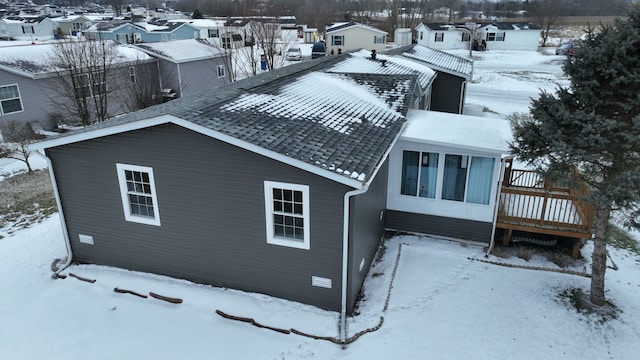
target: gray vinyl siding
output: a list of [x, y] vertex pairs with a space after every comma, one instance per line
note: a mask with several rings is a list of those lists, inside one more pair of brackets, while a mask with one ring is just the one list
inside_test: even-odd
[[387, 209], [385, 226], [389, 229], [421, 233], [482, 242], [489, 242], [492, 231], [492, 223], [428, 215], [388, 210]]
[[[366, 193], [356, 196], [351, 200], [349, 238], [350, 236], [347, 305], [350, 312], [356, 303], [359, 293], [383, 236], [385, 227], [384, 213], [386, 205], [386, 197], [388, 173], [388, 159], [375, 177]], [[360, 264], [364, 258], [364, 266], [360, 271]], [[381, 212], [384, 216], [380, 218]]]
[[[343, 196], [350, 188], [285, 164], [171, 124], [167, 124], [48, 149], [47, 153], [52, 160], [75, 260], [167, 275], [199, 282], [266, 294], [310, 304], [332, 310], [340, 310], [343, 218]], [[308, 185], [310, 198], [310, 251], [267, 244], [265, 224], [264, 180]], [[161, 226], [125, 222], [116, 171], [116, 163], [153, 167]], [[331, 289], [311, 286], [311, 276], [319, 276], [333, 280]], [[78, 234], [93, 236], [95, 245], [79, 244]]]
[[462, 90], [465, 79], [461, 77], [442, 72], [438, 72], [437, 76], [433, 84], [430, 110], [459, 114], [461, 111], [461, 105], [464, 99], [460, 99], [463, 95]]
[[17, 84], [18, 86], [23, 107], [23, 111], [13, 113], [5, 115], [0, 115], [0, 126], [11, 121], [18, 121], [26, 123], [37, 123], [45, 129], [51, 129], [55, 124], [50, 115], [50, 106], [47, 106], [51, 101], [47, 95], [53, 93], [53, 86], [55, 79], [51, 78], [39, 79], [38, 80], [13, 74], [0, 69], [0, 86]]
[[[187, 96], [214, 87], [220, 86], [228, 83], [228, 76], [221, 78], [218, 77], [217, 68], [218, 65], [224, 65], [224, 63], [221, 58], [215, 58], [204, 60], [181, 63], [180, 68], [181, 77], [183, 82], [183, 92], [182, 96]], [[225, 67], [225, 71], [230, 71]]]
[[[70, 95], [63, 91], [56, 75], [34, 78], [21, 76], [0, 70], [0, 86], [17, 84], [19, 89], [23, 107], [23, 111], [0, 116], [0, 127], [4, 123], [15, 120], [26, 123], [38, 123], [44, 130], [51, 130], [57, 125], [52, 115], [59, 114], [69, 118], [69, 114], [55, 104], [63, 102], [66, 97], [71, 102]], [[123, 85], [129, 80], [129, 65], [115, 66], [110, 69], [110, 78], [107, 89], [110, 93], [108, 101], [109, 114], [113, 116], [124, 113], [123, 99], [124, 89]], [[152, 71], [157, 72], [154, 59], [134, 66], [146, 66]]]

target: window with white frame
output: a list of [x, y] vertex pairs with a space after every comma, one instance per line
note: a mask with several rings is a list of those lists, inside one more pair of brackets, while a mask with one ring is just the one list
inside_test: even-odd
[[310, 246], [309, 211], [309, 187], [306, 185], [283, 183], [279, 182], [265, 181], [264, 185], [266, 224], [267, 243], [277, 245], [309, 250]]
[[117, 163], [116, 165], [117, 175], [119, 183], [123, 208], [126, 221], [135, 222], [144, 224], [160, 226], [160, 221], [153, 170], [151, 167], [132, 165]]
[[24, 34], [33, 34], [35, 33], [34, 28], [33, 26], [27, 26], [23, 25], [22, 28], [23, 35]]
[[161, 34], [161, 41], [168, 41], [168, 35], [166, 34]]
[[171, 40], [176, 40], [177, 39], [176, 34], [171, 34]]
[[386, 35], [383, 35], [379, 36], [374, 36], [374, 44], [385, 44], [386, 42]]
[[81, 22], [73, 22], [72, 25], [72, 30], [76, 30], [76, 31], [84, 29], [83, 28], [83, 23]]
[[471, 40], [471, 34], [467, 32], [462, 32], [462, 42], [470, 42]]
[[423, 33], [421, 30], [419, 34], [419, 39], [422, 40], [423, 40]]
[[218, 38], [219, 36], [219, 30], [217, 29], [208, 29], [208, 37], [213, 38]]
[[505, 39], [505, 33], [503, 32], [499, 33], [487, 33], [486, 37], [486, 41], [504, 41]]
[[17, 84], [10, 85], [0, 86], [0, 115], [4, 115], [16, 112], [22, 111], [23, 109], [19, 89]]
[[[403, 157], [400, 193], [404, 195], [447, 200], [488, 205], [490, 201], [495, 162], [493, 158], [467, 155], [412, 151], [403, 151]], [[440, 161], [443, 157], [445, 161]]]
[[436, 32], [435, 35], [434, 41], [437, 42], [443, 42], [444, 40], [444, 32]]
[[332, 46], [344, 46], [344, 35], [333, 35], [331, 38], [331, 42]]
[[225, 67], [223, 64], [217, 66], [217, 70], [218, 78], [221, 78], [226, 76], [226, 72]]

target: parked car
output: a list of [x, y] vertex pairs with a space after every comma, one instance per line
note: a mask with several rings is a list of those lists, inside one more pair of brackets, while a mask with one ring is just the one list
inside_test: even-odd
[[574, 55], [576, 50], [580, 47], [579, 46], [578, 44], [574, 42], [569, 42], [561, 44], [559, 47], [556, 48], [555, 53], [557, 55]]
[[313, 59], [326, 56], [326, 47], [325, 43], [321, 42], [317, 42], [313, 44], [312, 49], [311, 58]]
[[302, 59], [302, 55], [301, 50], [300, 48], [289, 48], [287, 52], [286, 59], [290, 61], [298, 61]]

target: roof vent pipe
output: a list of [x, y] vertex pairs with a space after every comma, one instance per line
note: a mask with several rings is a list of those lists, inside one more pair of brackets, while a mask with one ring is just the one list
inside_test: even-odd
[[376, 50], [374, 49], [372, 50], [371, 51], [371, 60], [376, 60]]
[[382, 68], [383, 67], [387, 66], [386, 65], [386, 61], [388, 60], [380, 60]]

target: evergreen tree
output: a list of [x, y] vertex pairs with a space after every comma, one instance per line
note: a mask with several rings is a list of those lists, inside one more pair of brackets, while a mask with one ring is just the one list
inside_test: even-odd
[[192, 14], [192, 19], [203, 19], [203, 15], [197, 7]]
[[[529, 114], [515, 117], [514, 126], [514, 142], [511, 146], [516, 156], [528, 162], [553, 180], [562, 182], [566, 185], [576, 185], [576, 181], [583, 181], [590, 189], [589, 201], [595, 206], [590, 301], [599, 307], [605, 304], [605, 283], [607, 230], [612, 211], [619, 211], [625, 215], [626, 225], [638, 227], [640, 192], [640, 6], [630, 10], [625, 20], [617, 19], [612, 26], [601, 26], [600, 31], [588, 30], [580, 48], [574, 56], [567, 59], [563, 69], [570, 78], [569, 88], [559, 87], [555, 95], [543, 91], [537, 100], [533, 100]], [[578, 179], [569, 175], [575, 166], [579, 169]]]

